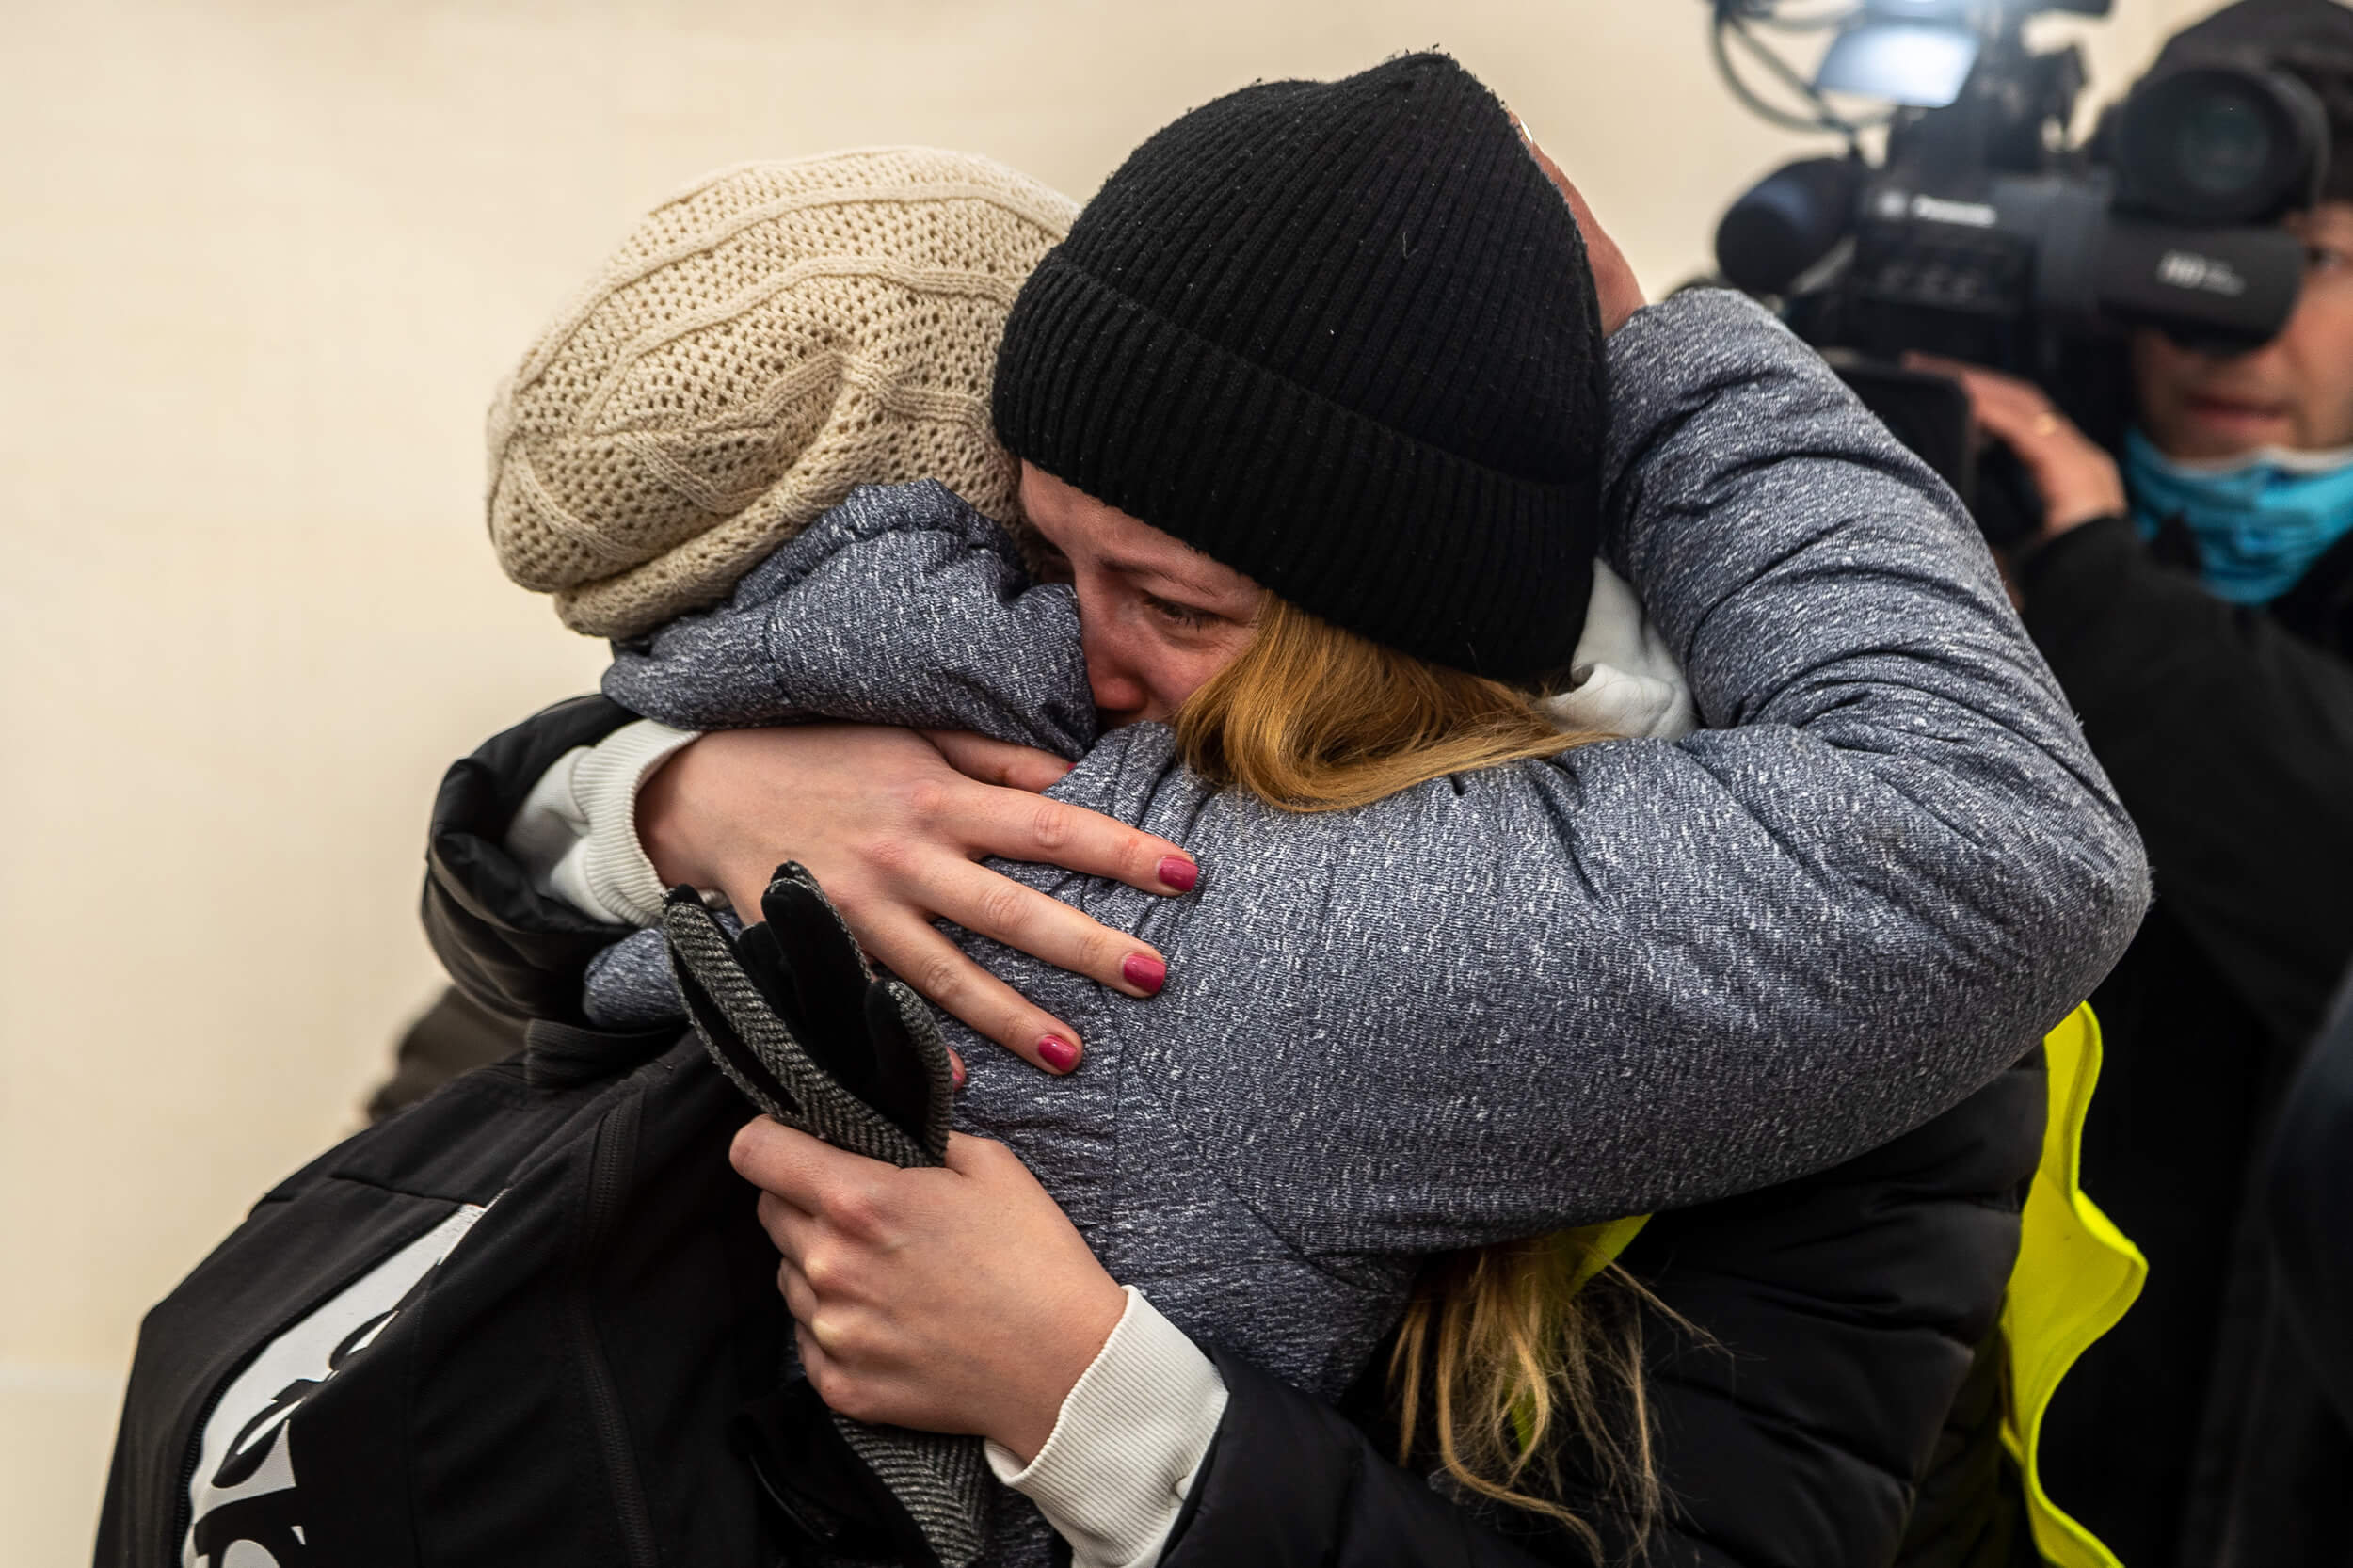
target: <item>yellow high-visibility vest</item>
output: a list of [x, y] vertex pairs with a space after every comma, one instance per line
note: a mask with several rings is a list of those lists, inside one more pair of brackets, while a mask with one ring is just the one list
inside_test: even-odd
[[[2024, 1208], [2020, 1250], [2007, 1291], [1999, 1328], [2006, 1349], [2003, 1442], [2022, 1473], [2030, 1528], [2040, 1557], [2054, 1568], [2122, 1568], [2114, 1554], [2048, 1497], [2036, 1463], [2042, 1418], [2062, 1379], [2081, 1354], [2121, 1319], [2142, 1288], [2148, 1269], [2143, 1256], [2080, 1188], [2080, 1157], [2083, 1128], [2101, 1063], [2101, 1031], [2088, 1003], [2080, 1006], [2044, 1039], [2049, 1096], [2043, 1151]], [[1580, 1287], [1620, 1254], [1649, 1219], [1637, 1216], [1561, 1233], [1563, 1242], [1582, 1252], [1573, 1284]]]
[[2020, 1252], [2005, 1301], [2001, 1323], [2007, 1352], [2003, 1439], [2025, 1481], [2030, 1528], [2040, 1557], [2054, 1568], [2122, 1568], [2117, 1557], [2045, 1495], [2037, 1464], [2042, 1417], [2062, 1379], [2081, 1354], [2121, 1320], [2141, 1291], [2149, 1266], [2139, 1251], [2081, 1190], [2080, 1179], [2081, 1133], [2102, 1060], [2099, 1023], [2086, 1003], [2045, 1038], [2050, 1100], [2043, 1152], [2025, 1207]]

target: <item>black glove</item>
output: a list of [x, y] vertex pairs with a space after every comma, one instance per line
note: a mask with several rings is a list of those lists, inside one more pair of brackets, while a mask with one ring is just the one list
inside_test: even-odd
[[902, 982], [877, 979], [841, 919], [804, 866], [781, 865], [762, 898], [763, 920], [732, 940], [692, 888], [680, 888], [667, 900], [663, 920], [676, 978], [694, 1021], [718, 1064], [763, 1112], [840, 1147], [901, 1166], [936, 1166], [944, 1158], [953, 1093], [949, 1056], [928, 1005]]

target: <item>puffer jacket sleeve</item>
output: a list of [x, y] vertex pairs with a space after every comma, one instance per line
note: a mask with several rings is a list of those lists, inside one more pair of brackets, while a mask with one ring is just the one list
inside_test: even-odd
[[471, 1000], [504, 1016], [582, 1024], [582, 976], [590, 957], [630, 934], [630, 928], [601, 922], [534, 887], [528, 874], [504, 848], [504, 838], [525, 799], [546, 772], [575, 746], [593, 745], [637, 716], [602, 696], [583, 696], [552, 707], [492, 738], [447, 770], [435, 801], [427, 842], [422, 917], [430, 946], [459, 990]]
[[[2138, 835], [2005, 594], [1983, 541], [1951, 491], [1860, 406], [1826, 365], [1755, 306], [1736, 295], [1703, 290], [1640, 312], [1610, 344], [1617, 408], [1609, 438], [1609, 546], [1685, 670], [1705, 728], [1677, 744], [1677, 770], [1713, 784], [1729, 823], [1762, 830], [1803, 876], [1849, 889], [1846, 911], [1866, 952], [1838, 984], [1952, 984], [1952, 1000], [1980, 991], [2035, 1042], [2110, 968], [2147, 907], [2149, 871]], [[1988, 1075], [2018, 1053], [1980, 1064]], [[1760, 888], [1761, 915], [1777, 895]]]
[[776, 725], [812, 718], [967, 731], [1077, 760], [1096, 739], [1098, 722], [1080, 645], [1076, 599], [1066, 585], [1033, 585], [1005, 531], [934, 480], [903, 485], [862, 487], [748, 572], [726, 605], [670, 622], [641, 646], [621, 649], [602, 682], [605, 696], [642, 715], [683, 728], [709, 729]]

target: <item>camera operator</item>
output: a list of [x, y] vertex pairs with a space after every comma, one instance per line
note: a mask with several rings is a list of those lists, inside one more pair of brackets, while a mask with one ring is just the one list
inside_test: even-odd
[[2309, 253], [2304, 287], [2283, 332], [2252, 352], [2201, 353], [2143, 328], [2129, 346], [2137, 420], [2113, 449], [2093, 440], [2029, 382], [1949, 361], [1911, 359], [1961, 381], [1982, 433], [2010, 449], [2039, 493], [2042, 525], [2006, 560], [2025, 616], [2148, 843], [2159, 899], [2134, 948], [2093, 1000], [2109, 1043], [2083, 1150], [2088, 1185], [2152, 1264], [2140, 1303], [2080, 1364], [2044, 1429], [2042, 1471], [2055, 1494], [2129, 1564], [2353, 1561], [2353, 1507], [2343, 1495], [2353, 1446], [2283, 1342], [2247, 1208], [2260, 1144], [2353, 951], [2353, 78], [2313, 79], [2296, 63], [2335, 50], [2353, 62], [2353, 10], [2334, 0], [2245, 0], [2169, 40], [2159, 66], [2186, 51], [2253, 47], [2307, 80], [2329, 110], [2330, 170], [2317, 203], [2284, 221]]

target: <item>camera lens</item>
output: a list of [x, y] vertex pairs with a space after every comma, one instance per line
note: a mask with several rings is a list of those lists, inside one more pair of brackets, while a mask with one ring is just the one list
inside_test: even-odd
[[2121, 205], [2170, 221], [2201, 226], [2269, 223], [2306, 202], [2326, 138], [2326, 117], [2307, 88], [2281, 72], [2215, 61], [2169, 72], [2138, 86], [2119, 111], [2113, 146]]
[[2241, 93], [2226, 88], [2185, 105], [2173, 138], [2173, 160], [2184, 183], [2199, 193], [2226, 200], [2240, 200], [2265, 180], [2274, 155], [2275, 138], [2264, 114]]

